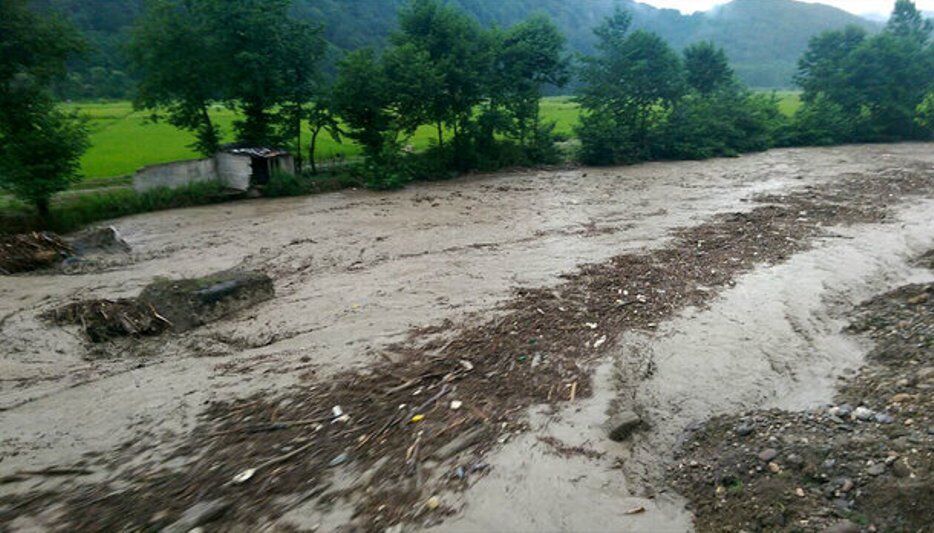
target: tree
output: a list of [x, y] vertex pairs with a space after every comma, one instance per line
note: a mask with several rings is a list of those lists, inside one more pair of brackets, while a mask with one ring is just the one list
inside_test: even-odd
[[860, 104], [858, 96], [849, 85], [847, 71], [844, 64], [853, 52], [865, 42], [868, 34], [861, 27], [849, 26], [843, 30], [826, 32], [811, 39], [807, 50], [799, 61], [798, 71], [795, 77], [796, 84], [803, 89], [802, 99], [806, 103], [812, 102], [822, 94], [840, 106], [842, 110], [851, 113], [857, 113]]
[[[321, 35], [321, 29], [304, 22], [286, 21], [280, 36], [282, 49], [274, 66], [280, 69], [283, 81], [281, 89], [281, 103], [275, 117], [279, 127], [279, 137], [285, 140], [292, 140], [297, 170], [301, 172], [303, 164], [302, 123], [307, 118], [321, 118], [321, 111], [327, 109], [313, 103], [309, 110], [308, 105], [320, 98], [320, 93], [324, 90], [320, 85], [318, 64], [324, 54], [325, 43]], [[315, 165], [313, 150], [308, 156], [314, 170]]]
[[34, 205], [43, 221], [48, 222], [50, 211], [50, 201], [53, 195], [66, 189], [71, 184], [80, 180], [80, 158], [88, 146], [88, 133], [83, 121], [74, 116], [59, 111], [51, 99], [37, 98], [29, 108], [19, 108], [22, 118], [12, 127], [0, 127], [0, 185], [21, 199]]
[[[682, 66], [679, 58], [669, 46], [656, 35], [642, 31], [627, 34], [631, 18], [622, 11], [618, 11], [595, 30], [598, 40], [596, 56], [585, 58], [581, 77], [584, 84], [579, 100], [584, 110], [584, 116], [578, 132], [584, 144], [592, 142], [598, 145], [615, 145], [623, 148], [608, 159], [618, 162], [643, 160], [650, 157], [649, 132], [654, 117], [666, 115], [673, 105], [685, 92]], [[596, 137], [608, 135], [613, 136], [609, 142]], [[595, 158], [606, 161], [605, 157]]]
[[340, 122], [333, 112], [331, 103], [327, 98], [319, 96], [312, 104], [307, 113], [307, 119], [311, 129], [311, 133], [309, 145], [309, 159], [311, 167], [313, 173], [317, 174], [316, 155], [317, 144], [319, 136], [322, 132], [326, 132], [338, 143], [342, 142], [342, 137], [343, 131], [340, 126]]
[[64, 190], [79, 177], [80, 157], [87, 147], [87, 131], [81, 121], [58, 110], [51, 96], [50, 87], [53, 82], [64, 77], [65, 63], [69, 56], [84, 51], [83, 41], [72, 26], [55, 17], [38, 16], [32, 12], [24, 0], [4, 0], [0, 5], [0, 187], [33, 204], [44, 221], [48, 222], [50, 200], [54, 194]]
[[397, 46], [409, 46], [426, 54], [426, 66], [425, 75], [436, 80], [438, 86], [424, 103], [424, 113], [435, 126], [439, 145], [444, 146], [444, 125], [452, 128], [456, 142], [459, 135], [472, 119], [474, 108], [482, 102], [490, 52], [489, 41], [477, 22], [464, 12], [438, 0], [411, 0], [399, 10], [398, 20], [399, 30], [391, 37], [391, 42]]
[[543, 87], [547, 85], [562, 87], [569, 81], [569, 61], [564, 52], [565, 38], [549, 18], [539, 14], [508, 29], [496, 45], [490, 95], [491, 108], [502, 107], [509, 122], [507, 133], [518, 138], [520, 145], [524, 145], [540, 127], [540, 103]]
[[931, 20], [925, 19], [923, 15], [917, 8], [914, 2], [910, 0], [897, 0], [892, 14], [886, 26], [886, 31], [899, 37], [905, 37], [919, 40], [921, 42], [926, 42], [930, 36], [934, 27]]
[[684, 50], [686, 80], [690, 87], [705, 96], [734, 82], [734, 72], [730, 66], [726, 54], [722, 48], [717, 48], [712, 42], [706, 41], [691, 45]]
[[224, 70], [226, 61], [213, 35], [215, 25], [207, 2], [192, 2], [184, 0], [148, 0], [145, 13], [132, 30], [129, 52], [133, 71], [139, 81], [134, 103], [137, 108], [151, 110], [153, 120], [160, 120], [165, 116], [168, 122], [178, 128], [193, 132], [196, 139], [193, 147], [203, 155], [210, 156], [219, 151], [222, 135], [221, 130], [213, 121], [209, 113], [211, 106], [225, 98]]
[[392, 96], [387, 89], [388, 83], [383, 69], [374, 51], [370, 49], [363, 49], [350, 53], [341, 60], [336, 81], [332, 93], [332, 108], [344, 123], [346, 136], [363, 146], [364, 154], [372, 158], [381, 153], [388, 134], [395, 128], [395, 121], [389, 109]]
[[219, 148], [221, 133], [211, 119], [209, 111], [212, 104], [219, 102], [239, 111], [240, 118], [233, 123], [237, 142], [258, 146], [278, 144], [283, 138], [296, 139], [301, 130], [296, 128], [317, 76], [316, 66], [325, 51], [319, 28], [308, 23], [296, 21], [290, 17], [291, 0], [148, 0], [146, 16], [141, 17], [134, 28], [130, 51], [136, 73], [141, 80], [137, 103], [141, 107], [153, 110], [156, 119], [165, 111], [171, 124], [196, 133], [198, 150], [209, 156]]

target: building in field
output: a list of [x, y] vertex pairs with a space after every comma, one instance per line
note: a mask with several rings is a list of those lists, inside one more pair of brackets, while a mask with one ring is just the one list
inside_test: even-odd
[[181, 161], [145, 167], [136, 172], [133, 178], [133, 187], [138, 193], [160, 188], [176, 189], [194, 183], [214, 181], [229, 189], [239, 191], [261, 188], [268, 183], [272, 174], [276, 172], [295, 174], [294, 157], [286, 151], [272, 148], [258, 147], [228, 146], [210, 158], [198, 160]]

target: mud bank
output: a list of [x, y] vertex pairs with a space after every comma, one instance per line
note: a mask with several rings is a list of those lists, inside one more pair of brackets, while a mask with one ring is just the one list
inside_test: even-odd
[[[665, 246], [671, 228], [696, 224], [718, 212], [751, 209], [747, 201], [763, 193], [782, 193], [839, 179], [841, 170], [869, 179], [910, 169], [930, 175], [930, 151], [924, 145], [781, 151], [730, 161], [645, 166], [622, 170], [505, 177], [494, 181], [475, 180], [418, 189], [397, 196], [329, 195], [322, 202], [338, 204], [297, 215], [279, 214], [285, 226], [271, 232], [277, 213], [260, 213], [235, 221], [228, 206], [126, 220], [154, 230], [174, 217], [198, 215], [208, 223], [197, 231], [182, 224], [172, 229], [168, 258], [147, 250], [144, 237], [133, 246], [144, 251], [121, 268], [70, 278], [19, 278], [37, 282], [28, 288], [1, 286], [0, 290], [19, 297], [2, 330], [19, 350], [2, 361], [25, 378], [3, 392], [9, 408], [3, 415], [4, 434], [23, 434], [24, 439], [5, 441], [4, 469], [33, 469], [85, 459], [97, 474], [76, 483], [119, 477], [111, 449], [131, 438], [138, 444], [123, 472], [139, 466], [136, 476], [153, 469], [152, 461], [172, 452], [179, 437], [187, 434], [206, 401], [249, 396], [252, 391], [278, 388], [301, 381], [324, 383], [359, 363], [406, 357], [406, 350], [385, 352], [386, 345], [406, 340], [411, 327], [429, 325], [409, 348], [469, 350], [473, 343], [453, 344], [448, 336], [435, 341], [427, 332], [446, 332], [452, 322], [490, 324], [484, 320], [510, 311], [508, 286], [547, 287], [576, 264], [601, 262], [622, 251], [649, 251]], [[141, 283], [150, 269], [225, 268], [224, 260], [261, 268], [275, 277], [280, 298], [249, 314], [160, 345], [144, 346], [131, 357], [89, 363], [82, 358], [83, 346], [66, 334], [56, 338], [33, 322], [30, 314], [66, 293], [73, 297], [91, 292], [108, 296]], [[569, 460], [540, 472], [544, 481], [571, 471], [586, 472], [599, 454], [637, 479], [649, 479], [655, 460], [630, 460], [626, 446], [591, 453], [591, 443], [569, 444], [526, 429], [560, 425], [544, 414], [527, 419], [522, 409], [495, 418], [508, 426], [496, 429], [489, 469], [475, 461], [479, 474], [462, 485], [471, 503], [444, 526], [479, 523], [472, 509], [485, 509], [484, 489], [515, 466], [507, 451], [531, 438], [529, 448], [585, 458], [578, 470]], [[610, 523], [616, 516], [681, 530], [688, 522], [674, 499], [642, 513], [638, 507], [650, 507], [636, 484], [612, 470], [616, 498], [598, 501], [634, 503], [621, 512], [601, 514], [578, 499], [529, 508], [535, 517], [554, 516], [565, 529]], [[597, 392], [584, 410], [602, 414], [609, 398], [632, 398], [630, 389], [617, 393], [618, 382], [632, 387], [630, 360], [612, 364], [601, 357], [589, 362], [603, 368], [592, 388], [585, 359], [583, 368], [565, 367], [556, 393], [564, 400]], [[921, 221], [899, 212], [905, 223], [871, 230], [910, 241], [931, 219], [931, 204], [916, 204]], [[591, 328], [583, 321], [590, 347], [611, 348], [613, 339], [626, 328], [616, 322]], [[298, 513], [305, 527], [317, 519], [337, 525], [346, 508], [337, 494], [324, 499], [337, 507], [328, 512]], [[342, 217], [373, 241], [366, 243], [383, 252], [349, 251], [360, 244], [358, 233], [330, 232]], [[202, 491], [177, 496], [162, 515], [155, 509], [146, 519], [169, 520]], [[815, 226], [804, 213], [801, 235], [791, 217], [781, 238], [810, 240]], [[56, 488], [57, 483], [34, 478], [11, 488], [15, 494]], [[305, 446], [288, 433], [275, 441], [279, 458]], [[536, 487], [519, 476], [506, 483], [509, 493], [537, 494]], [[321, 236], [296, 237], [295, 223], [321, 221]], [[185, 236], [212, 240], [212, 256], [190, 248]], [[214, 431], [243, 428], [241, 418], [221, 409], [218, 420], [232, 425]], [[441, 502], [427, 518], [457, 511], [456, 496]], [[523, 514], [513, 509], [508, 519], [492, 510], [486, 515], [523, 528]], [[573, 487], [583, 479], [578, 472], [554, 492], [588, 494]], [[900, 199], [894, 194], [870, 204], [877, 214]], [[304, 489], [300, 502], [318, 499], [317, 481]], [[40, 357], [51, 341], [63, 356], [59, 360]], [[845, 200], [838, 210], [820, 214], [819, 221], [848, 214]], [[731, 280], [714, 272], [697, 279], [721, 285]], [[770, 246], [766, 260], [784, 261], [783, 248]], [[786, 387], [791, 373], [776, 372], [774, 388]], [[853, 272], [856, 279], [900, 275], [896, 273]], [[637, 322], [650, 330], [666, 324], [648, 317]], [[382, 495], [365, 511], [371, 519], [379, 514]], [[532, 352], [524, 361], [508, 346], [505, 353], [519, 363], [536, 361]], [[67, 513], [42, 517], [53, 522], [74, 517], [75, 507]], [[284, 202], [261, 202], [253, 206], [283, 210]], [[250, 403], [220, 402], [221, 406], [252, 410]], [[86, 371], [87, 384], [73, 379], [75, 368]], [[748, 388], [759, 385], [740, 374], [737, 383]], [[547, 400], [552, 393], [533, 387], [535, 397]], [[822, 376], [840, 365], [835, 362], [814, 372]], [[698, 287], [692, 301], [703, 302], [705, 287]], [[242, 236], [258, 237], [263, 230], [262, 248]], [[888, 249], [898, 257], [910, 243]], [[89, 291], [79, 289], [93, 280], [100, 284]], [[567, 433], [587, 435], [572, 423]], [[240, 250], [229, 249], [223, 238], [236, 242]], [[759, 264], [752, 255], [739, 266]], [[24, 507], [48, 512], [34, 501]], [[300, 510], [293, 500], [277, 503]], [[120, 229], [132, 242], [132, 227]], [[573, 503], [590, 514], [568, 510]], [[585, 268], [579, 282], [594, 275]], [[741, 401], [762, 402], [760, 395]], [[410, 504], [421, 515], [417, 499]]]

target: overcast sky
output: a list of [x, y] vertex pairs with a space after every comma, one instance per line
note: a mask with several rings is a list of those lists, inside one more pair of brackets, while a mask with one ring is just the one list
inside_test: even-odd
[[[896, 0], [803, 0], [815, 3], [822, 3], [835, 6], [857, 14], [874, 13], [889, 14]], [[704, 11], [720, 4], [727, 3], [728, 0], [638, 0], [645, 3], [659, 7], [675, 8], [687, 13], [691, 13], [695, 11]], [[924, 10], [934, 10], [934, 0], [915, 0], [918, 8]]]

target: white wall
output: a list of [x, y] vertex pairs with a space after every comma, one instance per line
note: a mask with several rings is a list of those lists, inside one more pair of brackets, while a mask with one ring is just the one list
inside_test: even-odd
[[251, 159], [249, 156], [239, 155], [227, 153], [219, 153], [215, 156], [216, 162], [216, 166], [218, 179], [227, 187], [232, 189], [245, 191], [249, 189], [250, 185], [250, 179], [252, 174]]
[[214, 159], [202, 159], [204, 160], [182, 161], [146, 167], [137, 172], [133, 178], [133, 187], [138, 192], [143, 192], [161, 187], [176, 188], [193, 183], [217, 180], [217, 175]]

